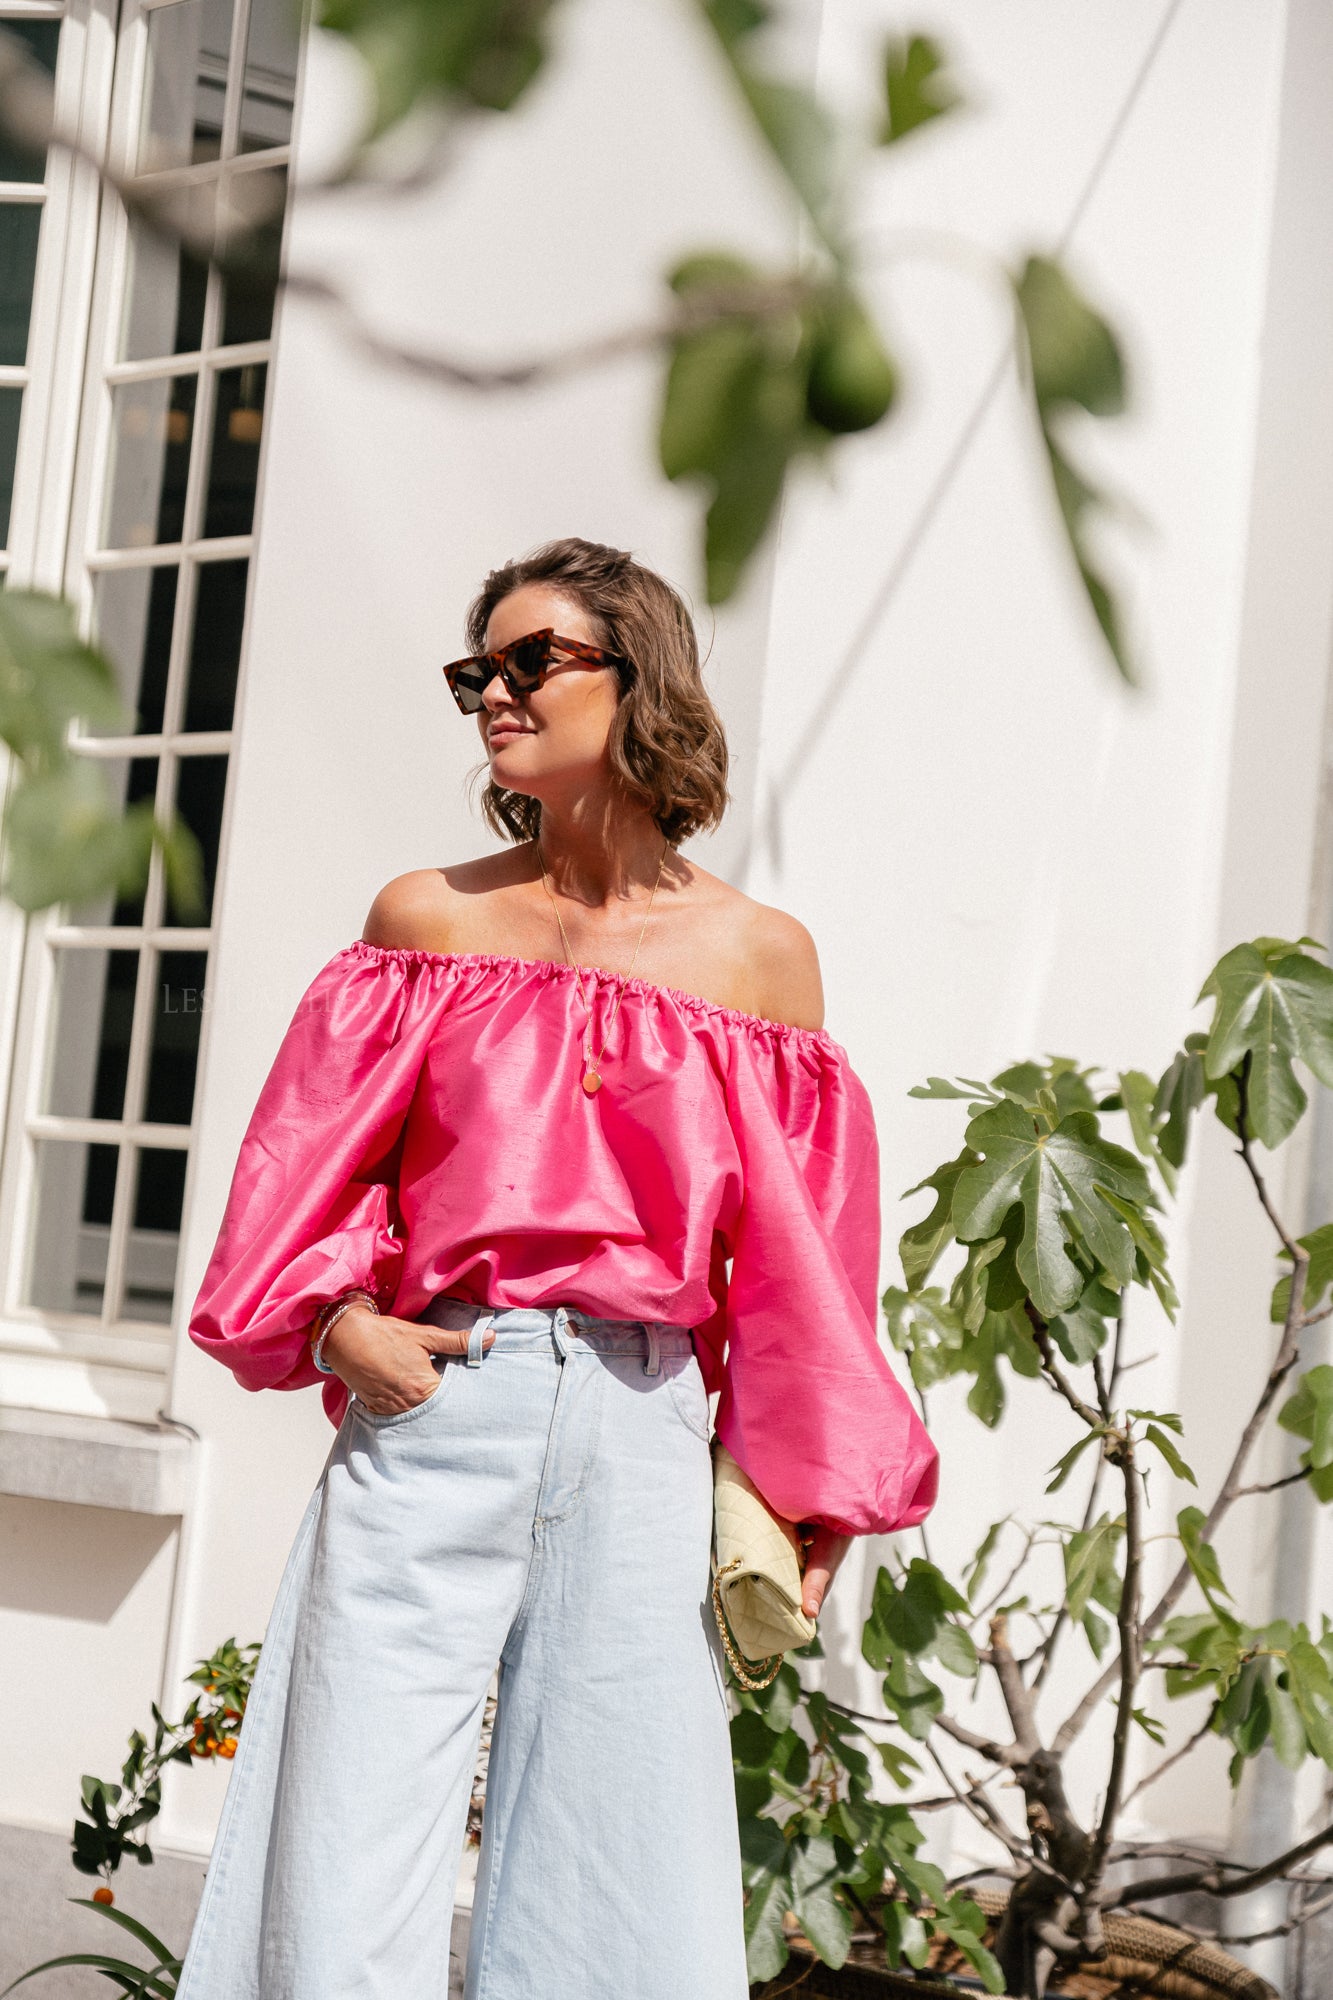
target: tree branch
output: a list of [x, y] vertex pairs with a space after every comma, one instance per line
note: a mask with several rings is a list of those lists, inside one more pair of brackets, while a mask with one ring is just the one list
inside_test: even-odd
[[1082, 1398], [1064, 1374], [1055, 1358], [1047, 1324], [1030, 1298], [1024, 1299], [1024, 1308], [1032, 1328], [1043, 1371], [1056, 1389], [1071, 1407], [1091, 1429], [1101, 1429], [1103, 1424], [1102, 1415]]
[[1227, 1899], [1248, 1893], [1284, 1876], [1323, 1847], [1333, 1842], [1333, 1822], [1262, 1866], [1246, 1869], [1222, 1860], [1195, 1871], [1157, 1878], [1146, 1883], [1127, 1884], [1103, 1907], [1112, 1909], [1200, 1890], [1219, 1898]]
[[[1301, 1306], [1310, 1256], [1290, 1235], [1276, 1213], [1252, 1154], [1252, 1144], [1246, 1129], [1246, 1088], [1249, 1055], [1237, 1075], [1239, 1148], [1265, 1213], [1292, 1260], [1290, 1293], [1279, 1346], [1255, 1406], [1243, 1430], [1226, 1475], [1204, 1523], [1200, 1538], [1211, 1543], [1222, 1520], [1241, 1491], [1242, 1476], [1255, 1442], [1283, 1382], [1299, 1359], [1300, 1335], [1303, 1329]], [[1054, 1737], [1053, 1747], [1058, 1755], [1066, 1751], [1081, 1732], [1117, 1678], [1120, 1663], [1113, 1661], [1084, 1696]], [[1159, 1599], [1140, 1624], [1139, 1643], [1151, 1636], [1169, 1616], [1194, 1575], [1187, 1560], [1182, 1560]]]
[[1033, 1694], [1026, 1684], [1009, 1644], [1007, 1615], [999, 1612], [990, 1622], [991, 1665], [997, 1679], [1015, 1737], [1015, 1748], [1025, 1763], [1042, 1747], [1036, 1724]]
[[1140, 1674], [1141, 1646], [1140, 1636], [1142, 1540], [1142, 1490], [1136, 1464], [1132, 1431], [1127, 1427], [1115, 1450], [1115, 1461], [1123, 1476], [1125, 1495], [1125, 1568], [1117, 1616], [1120, 1644], [1120, 1692], [1113, 1738], [1112, 1760], [1103, 1809], [1091, 1847], [1086, 1883], [1093, 1896], [1100, 1884], [1121, 1806], [1135, 1694]]
[[1136, 1783], [1125, 1796], [1121, 1806], [1128, 1806], [1133, 1799], [1160, 1779], [1163, 1775], [1186, 1757], [1211, 1730], [1217, 1711], [1218, 1703], [1212, 1703], [1204, 1720], [1189, 1738]]

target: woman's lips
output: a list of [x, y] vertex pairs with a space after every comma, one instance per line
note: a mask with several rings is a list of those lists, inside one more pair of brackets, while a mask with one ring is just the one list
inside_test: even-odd
[[492, 727], [488, 732], [487, 740], [489, 749], [501, 747], [504, 743], [534, 732], [519, 726], [503, 725]]

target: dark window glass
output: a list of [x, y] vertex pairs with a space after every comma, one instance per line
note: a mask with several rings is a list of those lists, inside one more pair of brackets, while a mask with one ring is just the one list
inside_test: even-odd
[[180, 247], [165, 241], [142, 224], [135, 224], [131, 233], [129, 276], [126, 289], [120, 359], [144, 360], [166, 355], [199, 351], [202, 341], [208, 267]]
[[[153, 802], [157, 782], [158, 760], [154, 758], [117, 759], [107, 760], [98, 758], [98, 765], [106, 772], [110, 796], [128, 806], [143, 800]], [[144, 894], [142, 889], [130, 896], [121, 896], [112, 888], [70, 910], [70, 922], [82, 926], [137, 926], [143, 922]]]
[[285, 168], [256, 170], [256, 178], [281, 193], [281, 200], [275, 199], [276, 214], [254, 232], [245, 269], [234, 272], [225, 282], [221, 344], [228, 345], [267, 339], [272, 331], [287, 176]]
[[202, 952], [173, 952], [160, 955], [155, 985], [154, 1018], [144, 1115], [148, 1122], [185, 1125], [191, 1120], [208, 956]]
[[113, 1145], [45, 1139], [36, 1142], [36, 1195], [27, 1274], [26, 1302], [41, 1309], [99, 1316], [102, 1304], [119, 1149]]
[[181, 539], [197, 383], [193, 373], [117, 385], [113, 392], [113, 460], [109, 489], [106, 546], [121, 548], [141, 547]]
[[149, 172], [218, 158], [220, 147], [232, 22], [232, 0], [178, 0], [178, 4], [159, 7], [149, 14], [139, 171]]
[[181, 1149], [139, 1149], [136, 1159], [132, 1225], [127, 1250], [122, 1318], [167, 1323], [171, 1316], [183, 1201], [187, 1154]]
[[172, 925], [186, 922], [207, 924], [211, 919], [213, 892], [215, 885], [228, 760], [224, 754], [181, 757], [178, 766], [176, 788], [176, 807], [181, 818], [198, 839], [202, 850], [203, 894], [203, 915], [188, 919], [177, 912], [173, 898], [168, 895], [165, 921]]
[[23, 391], [13, 387], [0, 387], [0, 547], [8, 545], [14, 476]]
[[43, 208], [34, 203], [0, 203], [0, 365], [22, 366], [26, 359], [38, 242]]
[[242, 560], [200, 564], [196, 572], [196, 600], [183, 723], [185, 731], [222, 730], [232, 726], [245, 607], [248, 563]]
[[[38, 66], [53, 77], [55, 71], [60, 28], [59, 21], [23, 21], [7, 18], [0, 25], [5, 33], [18, 39]], [[7, 137], [0, 137], [0, 181], [41, 182], [45, 175], [45, 148], [32, 152], [20, 149]]]
[[114, 664], [122, 696], [133, 717], [129, 727], [136, 733], [154, 733], [162, 728], [178, 575], [175, 566], [101, 572], [96, 579], [97, 642]]
[[257, 364], [219, 372], [216, 378], [216, 403], [203, 534], [208, 537], [249, 534], [253, 522], [267, 367]]
[[243, 92], [238, 150], [253, 151], [288, 143], [291, 137], [298, 50], [299, 9], [292, 0], [253, 0], [248, 26], [242, 86]]
[[124, 1113], [124, 1096], [139, 955], [134, 951], [63, 947], [56, 950], [54, 1008], [46, 1081], [41, 1101], [43, 1112], [57, 1115], [119, 1119]]

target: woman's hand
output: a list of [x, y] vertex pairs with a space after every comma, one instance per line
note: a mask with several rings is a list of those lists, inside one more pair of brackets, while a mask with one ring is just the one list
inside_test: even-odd
[[807, 1617], [817, 1618], [828, 1590], [851, 1544], [852, 1537], [838, 1534], [823, 1525], [802, 1523], [797, 1530], [807, 1548], [806, 1563], [803, 1576], [802, 1609]]
[[[341, 1314], [326, 1338], [322, 1352], [325, 1360], [373, 1415], [399, 1414], [425, 1401], [439, 1385], [440, 1375], [428, 1359], [433, 1353], [458, 1354], [467, 1352], [468, 1329], [453, 1330], [379, 1314], [362, 1305], [353, 1305]], [[483, 1347], [488, 1349], [496, 1338], [492, 1329], [484, 1338]]]

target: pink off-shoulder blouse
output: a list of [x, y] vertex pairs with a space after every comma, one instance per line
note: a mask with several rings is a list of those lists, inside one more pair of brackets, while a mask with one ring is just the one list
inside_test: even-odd
[[[383, 1310], [411, 1320], [440, 1291], [496, 1308], [564, 1303], [600, 1317], [656, 1320], [691, 1327], [722, 1439], [777, 1513], [861, 1535], [917, 1524], [936, 1498], [937, 1452], [877, 1341], [878, 1146], [867, 1092], [828, 1033], [785, 1026], [600, 969], [490, 955], [385, 949], [360, 939], [336, 952], [307, 987], [281, 1043], [242, 1142], [219, 1234], [190, 1318], [189, 1335], [253, 1390], [321, 1384], [325, 1411], [338, 1425], [349, 1401], [345, 1383], [316, 1371], [305, 1331], [322, 1302], [357, 1284], [370, 1290]], [[580, 1088], [589, 1004], [604, 1076], [597, 1096]]]

